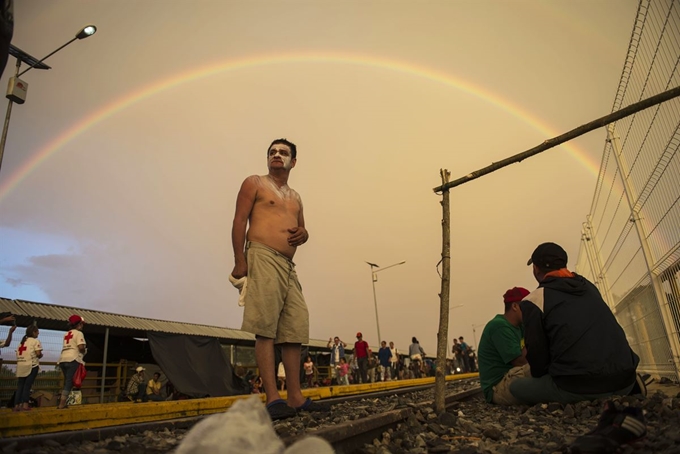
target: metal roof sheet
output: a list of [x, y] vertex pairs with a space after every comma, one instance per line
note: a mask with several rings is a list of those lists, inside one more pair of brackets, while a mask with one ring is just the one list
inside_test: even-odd
[[[228, 340], [232, 343], [250, 343], [255, 341], [255, 335], [236, 329], [173, 321], [159, 320], [65, 306], [24, 300], [14, 300], [0, 297], [0, 312], [10, 312], [15, 315], [19, 326], [27, 326], [35, 320], [40, 328], [64, 331], [68, 330], [68, 319], [72, 314], [77, 314], [84, 318], [89, 331], [102, 332], [108, 327], [113, 334], [135, 337], [145, 337], [148, 331], [157, 332], [212, 337]], [[311, 339], [307, 345], [316, 348], [325, 348], [328, 341]]]

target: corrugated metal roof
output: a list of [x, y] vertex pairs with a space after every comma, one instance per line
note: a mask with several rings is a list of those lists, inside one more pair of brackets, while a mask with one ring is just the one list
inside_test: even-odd
[[[19, 326], [27, 326], [35, 320], [40, 328], [64, 331], [68, 330], [68, 319], [72, 314], [77, 314], [84, 318], [87, 326], [86, 331], [104, 332], [107, 327], [112, 335], [121, 335], [133, 337], [146, 337], [146, 331], [212, 337], [228, 340], [235, 344], [255, 342], [255, 335], [240, 330], [213, 326], [172, 321], [159, 320], [58, 305], [21, 300], [13, 300], [0, 297], [0, 312], [10, 312], [15, 315]], [[310, 339], [309, 346], [316, 348], [325, 348], [328, 341]]]

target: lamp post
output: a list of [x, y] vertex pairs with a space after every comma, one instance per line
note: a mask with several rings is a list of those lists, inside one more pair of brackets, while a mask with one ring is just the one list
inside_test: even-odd
[[472, 324], [473, 334], [474, 343], [475, 347], [476, 348], [478, 349], [477, 341], [476, 340], [476, 328], [486, 326], [483, 324]]
[[[375, 286], [375, 282], [377, 282], [377, 273], [396, 266], [406, 263], [406, 260], [381, 268], [376, 264], [369, 262], [365, 262], [371, 267], [372, 279], [373, 291], [376, 320], [378, 338], [377, 345], [380, 345], [381, 339], [379, 324], [379, 320], [377, 302], [376, 290]], [[378, 269], [373, 270], [377, 267]]]
[[[74, 38], [39, 60], [15, 46], [10, 45], [10, 54], [17, 59], [14, 76], [9, 79], [8, 88], [6, 96], [9, 100], [1, 138], [0, 139], [0, 169], [1, 169], [4, 152], [12, 108], [13, 103], [23, 104], [26, 99], [28, 84], [18, 78], [33, 68], [47, 70], [51, 68], [42, 62], [76, 40], [81, 40], [93, 35], [98, 29], [93, 25], [88, 25], [79, 31]], [[22, 62], [28, 64], [28, 68], [21, 72], [19, 70]]]

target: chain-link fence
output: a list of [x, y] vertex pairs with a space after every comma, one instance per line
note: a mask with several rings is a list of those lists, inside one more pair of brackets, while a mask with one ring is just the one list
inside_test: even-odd
[[[641, 357], [639, 371], [677, 380], [680, 361], [680, 167], [680, 99], [674, 99], [616, 122], [608, 127], [608, 135], [591, 209], [583, 225], [581, 246], [576, 271], [590, 279], [596, 284], [626, 331], [632, 347]], [[680, 85], [680, 0], [642, 0], [639, 6], [627, 54], [612, 111]]]

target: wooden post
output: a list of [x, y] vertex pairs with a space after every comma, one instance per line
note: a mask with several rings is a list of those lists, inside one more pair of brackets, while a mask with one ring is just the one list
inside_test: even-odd
[[[441, 414], [445, 412], [446, 376], [446, 365], [449, 313], [450, 283], [450, 210], [449, 189], [447, 188], [442, 190], [442, 199], [441, 203], [443, 216], [442, 221], [442, 255], [441, 262], [442, 266], [441, 281], [440, 306], [440, 316], [437, 343], [437, 353], [435, 383], [435, 395], [434, 404], [436, 413]], [[449, 183], [450, 173], [447, 169], [440, 169], [440, 173], [442, 181], [442, 187]]]

